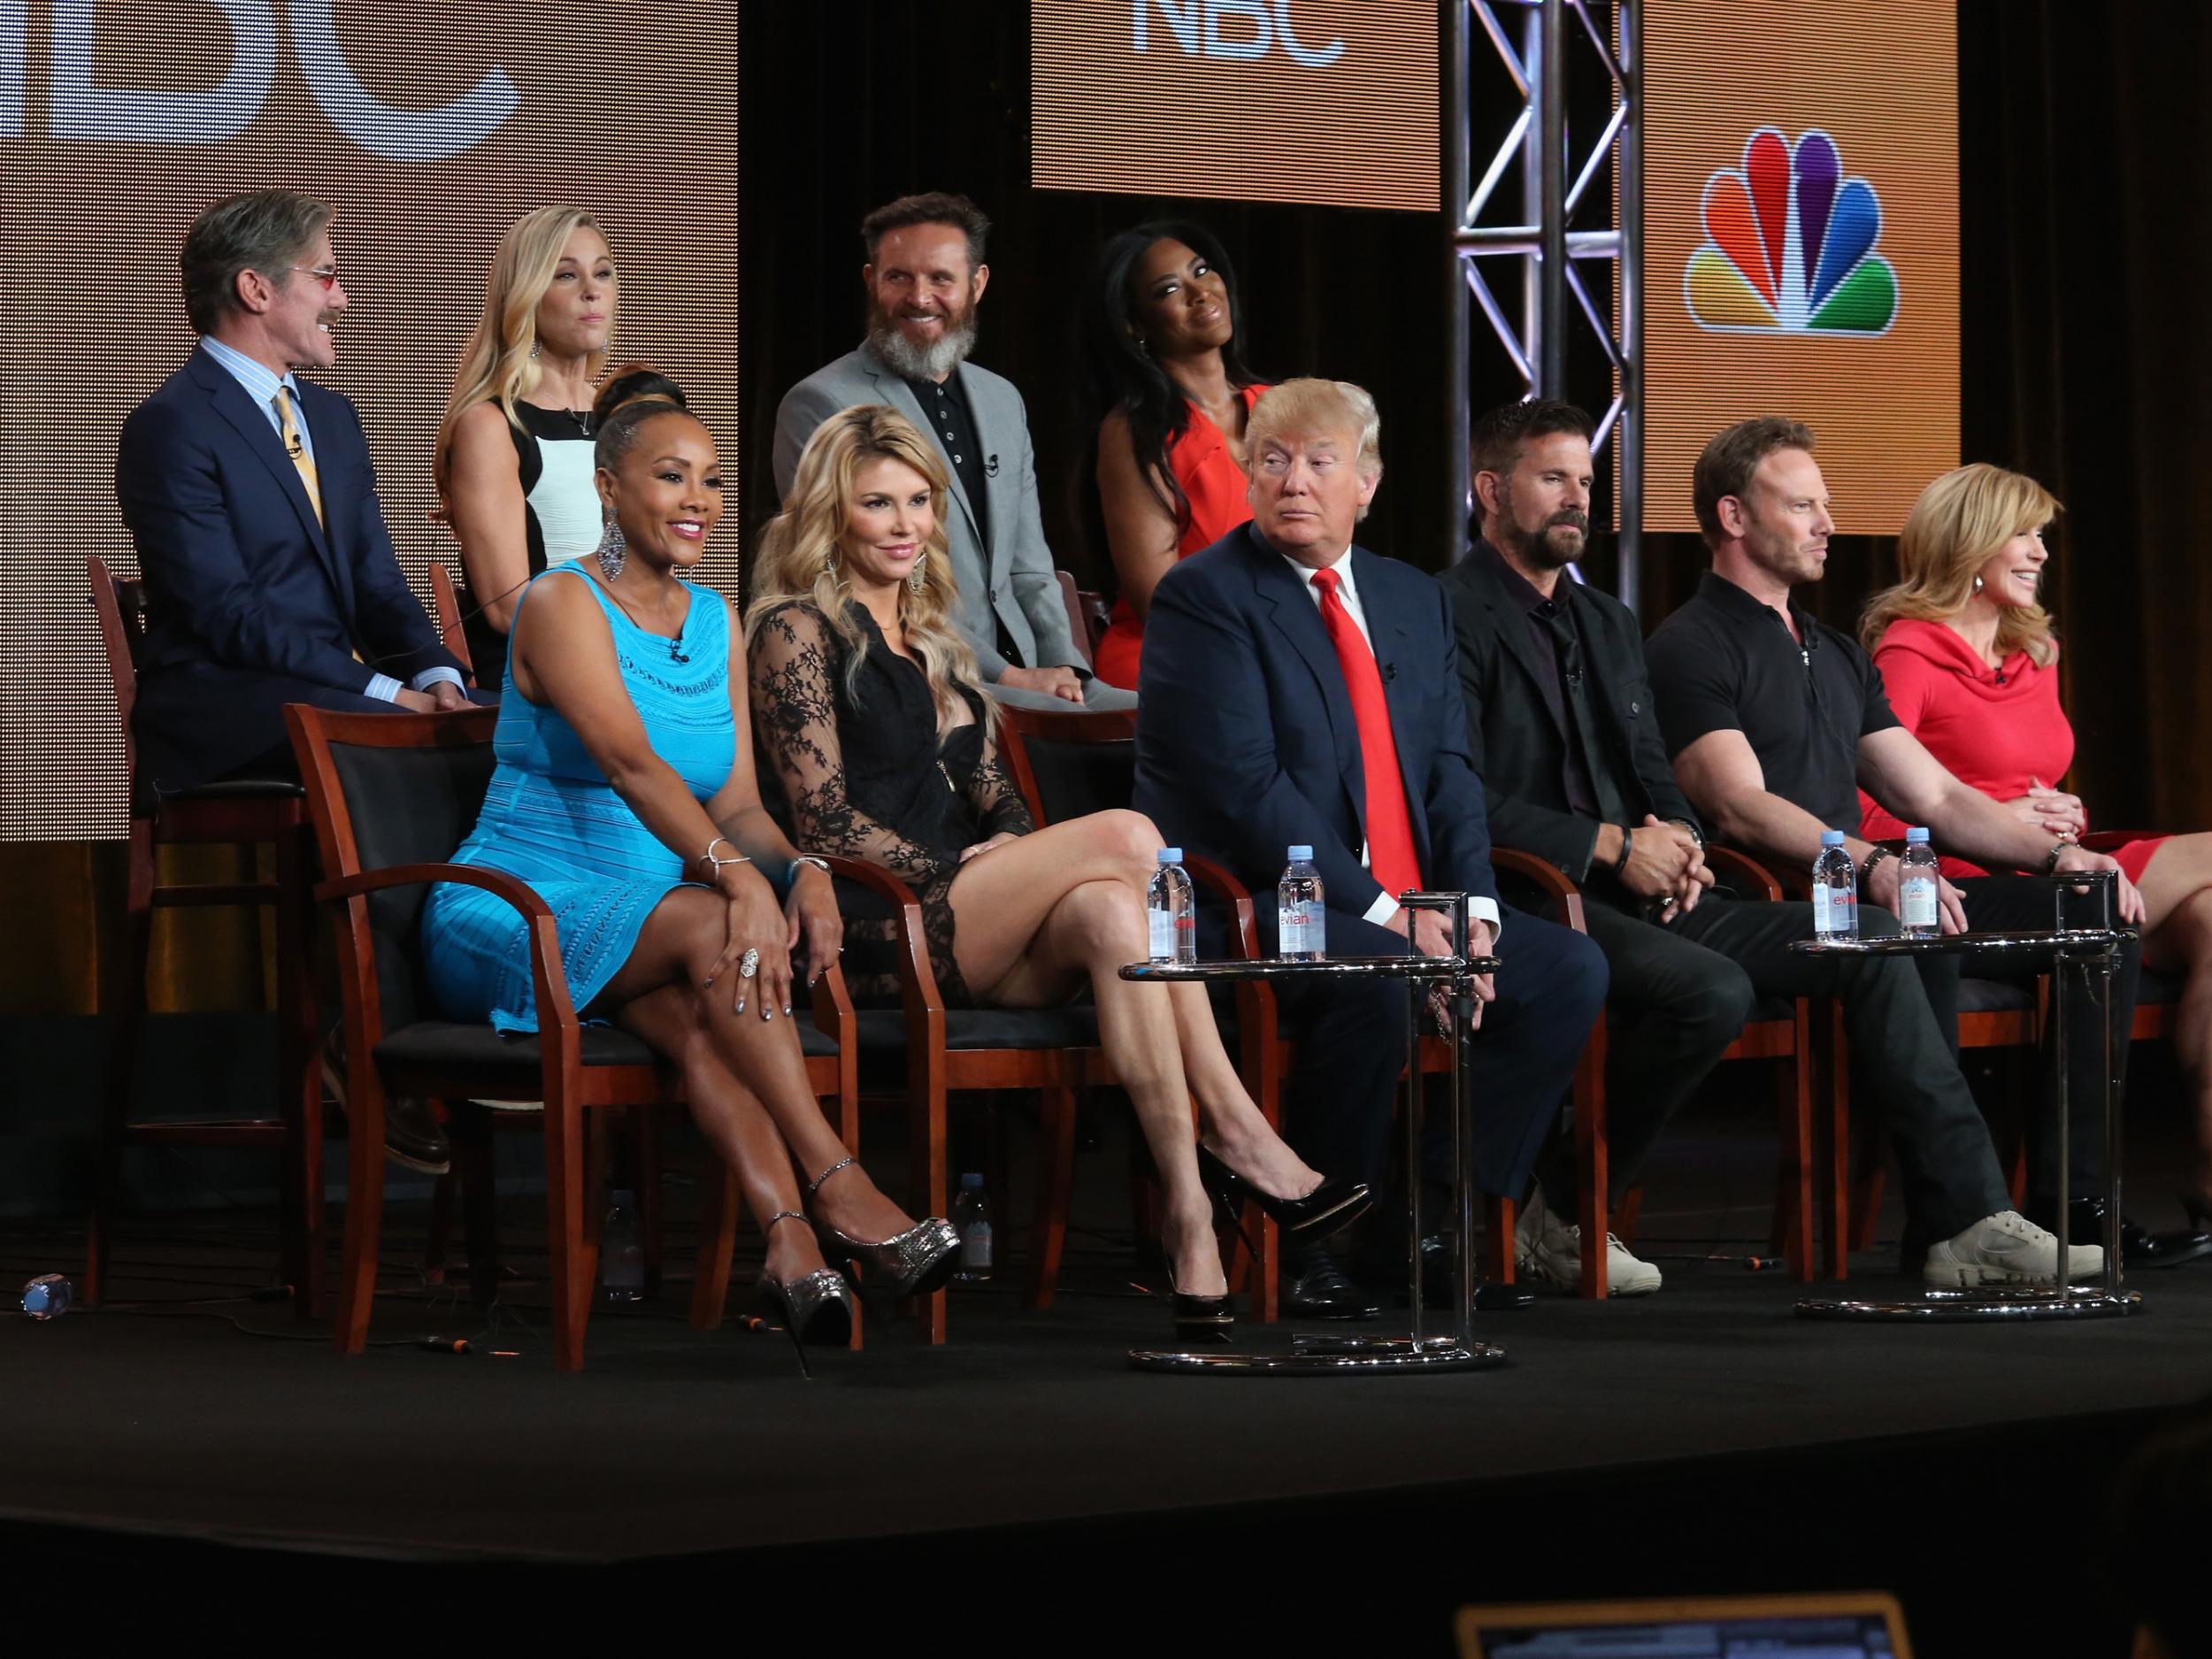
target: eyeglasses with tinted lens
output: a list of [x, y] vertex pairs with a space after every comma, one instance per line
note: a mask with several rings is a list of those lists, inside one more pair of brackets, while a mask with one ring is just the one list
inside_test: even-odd
[[316, 279], [326, 293], [338, 282], [338, 272], [334, 265], [327, 267], [303, 267], [296, 265], [288, 266], [288, 270], [310, 275]]

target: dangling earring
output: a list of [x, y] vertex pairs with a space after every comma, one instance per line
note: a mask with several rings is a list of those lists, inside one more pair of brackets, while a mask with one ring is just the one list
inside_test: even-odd
[[601, 540], [595, 551], [597, 564], [603, 579], [611, 582], [618, 577], [626, 564], [627, 552], [626, 541], [616, 518], [611, 512], [605, 518]]
[[539, 361], [541, 357], [541, 346], [539, 341], [534, 337], [527, 355], [534, 363]]
[[927, 557], [926, 552], [918, 555], [905, 580], [905, 585], [910, 595], [918, 598], [924, 592], [926, 585], [926, 571]]
[[836, 544], [833, 542], [825, 548], [822, 558], [822, 571], [824, 575], [834, 578], [837, 572]]
[[1148, 357], [1152, 355], [1148, 339], [1141, 335], [1135, 335], [1135, 339], [1141, 354]]
[[1973, 593], [1978, 595], [1983, 592], [1985, 585], [1983, 579], [1978, 574], [1973, 579]]

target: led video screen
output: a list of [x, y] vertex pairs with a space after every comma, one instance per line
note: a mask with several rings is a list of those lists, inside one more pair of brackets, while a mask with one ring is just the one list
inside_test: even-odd
[[1694, 531], [1691, 484], [1694, 459], [1711, 435], [1736, 420], [1766, 413], [1795, 417], [1813, 427], [1841, 534], [1894, 534], [1924, 484], [1958, 464], [1960, 400], [1956, 19], [1953, 0], [1901, 0], [1878, 6], [1818, 0], [1677, 0], [1645, 11], [1645, 527]]
[[1440, 190], [1438, 9], [1432, 0], [1032, 0], [1033, 184], [1039, 188], [1435, 211]]
[[[557, 8], [531, 0], [419, 0], [398, 9], [338, 0], [75, 0], [69, 5], [0, 7], [0, 208], [10, 224], [14, 337], [0, 365], [0, 437], [12, 472], [0, 518], [19, 572], [0, 604], [0, 634], [19, 690], [0, 715], [0, 840], [119, 836], [127, 824], [122, 749], [86, 584], [87, 553], [130, 575], [137, 565], [113, 499], [115, 435], [126, 414], [183, 362], [194, 345], [178, 289], [177, 251], [188, 222], [209, 202], [238, 189], [280, 186], [312, 191], [334, 207], [334, 245], [351, 305], [338, 331], [337, 364], [313, 378], [356, 400], [371, 444], [384, 511], [410, 581], [426, 598], [430, 559], [458, 568], [456, 543], [433, 519], [432, 446], [461, 344], [479, 312], [494, 248], [508, 224], [532, 207], [570, 203], [592, 209], [609, 234], [622, 285], [612, 355], [653, 362], [677, 377], [733, 463], [738, 403], [736, 0], [695, 0], [680, 10], [624, 0]], [[733, 495], [702, 580], [735, 592], [738, 516]]]

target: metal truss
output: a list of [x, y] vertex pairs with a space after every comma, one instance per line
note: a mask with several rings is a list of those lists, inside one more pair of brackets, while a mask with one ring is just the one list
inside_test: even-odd
[[[1478, 308], [1531, 396], [1565, 397], [1603, 409], [1593, 449], [1617, 463], [1618, 596], [1633, 609], [1638, 603], [1642, 496], [1641, 342], [1640, 0], [1446, 0], [1444, 206], [1452, 221], [1449, 334], [1457, 501], [1466, 503], [1472, 308]], [[1479, 180], [1470, 184], [1473, 136], [1469, 75], [1479, 36], [1493, 50], [1520, 98], [1519, 112]], [[1612, 84], [1610, 115], [1585, 155], [1575, 157], [1568, 130], [1568, 58], [1577, 38], [1585, 41]], [[1578, 310], [1601, 346], [1609, 372], [1602, 396], [1578, 396], [1568, 382], [1568, 333]], [[1611, 261], [1615, 303], [1610, 321], [1592, 292], [1583, 268], [1599, 261]], [[1517, 264], [1518, 292], [1498, 272], [1507, 260]], [[1518, 200], [1500, 188], [1518, 162]], [[1591, 228], [1569, 227], [1584, 209]], [[1597, 188], [1610, 160], [1611, 189]]]

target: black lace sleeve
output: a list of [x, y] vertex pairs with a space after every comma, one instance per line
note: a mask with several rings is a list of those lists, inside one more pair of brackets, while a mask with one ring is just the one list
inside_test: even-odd
[[982, 735], [980, 757], [969, 782], [968, 797], [986, 839], [1005, 832], [1018, 836], [1031, 833], [1036, 828], [1027, 805], [992, 735], [987, 730]]
[[855, 807], [849, 799], [837, 726], [836, 638], [820, 614], [809, 605], [793, 603], [767, 616], [750, 650], [749, 665], [753, 718], [761, 751], [776, 772], [794, 813], [793, 837], [803, 851], [852, 856], [886, 868], [918, 887], [950, 868], [947, 860]]

